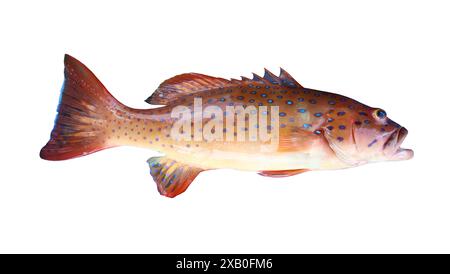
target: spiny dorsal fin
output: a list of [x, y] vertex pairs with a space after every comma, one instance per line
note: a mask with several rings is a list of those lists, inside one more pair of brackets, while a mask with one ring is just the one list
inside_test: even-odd
[[261, 77], [255, 73], [252, 73], [253, 77], [252, 81], [256, 82], [265, 83], [265, 79]]
[[275, 75], [266, 69], [263, 77], [253, 73], [253, 79], [241, 76], [242, 80], [233, 79], [228, 80], [196, 73], [190, 73], [178, 75], [163, 82], [157, 89], [146, 101], [148, 103], [166, 105], [173, 101], [182, 97], [199, 93], [205, 91], [222, 88], [227, 88], [237, 86], [243, 84], [254, 84], [279, 85], [291, 88], [302, 88], [302, 86], [288, 73], [280, 67], [280, 76]]
[[161, 195], [172, 198], [184, 192], [189, 186], [199, 173], [204, 170], [199, 168], [183, 164], [174, 160], [164, 157], [153, 157], [147, 160], [150, 167], [150, 173], [157, 185], [158, 190]]
[[287, 72], [282, 68], [280, 68], [280, 74], [279, 79], [281, 79], [281, 85], [290, 87], [297, 88], [299, 87], [302, 88], [302, 86]]
[[280, 85], [281, 83], [280, 78], [275, 75], [269, 71], [269, 70], [265, 68], [264, 71], [265, 71], [264, 76], [263, 78], [267, 80], [271, 83], [273, 84]]
[[278, 178], [293, 176], [299, 174], [309, 171], [308, 169], [297, 169], [293, 170], [278, 170], [260, 171], [258, 174], [262, 176]]

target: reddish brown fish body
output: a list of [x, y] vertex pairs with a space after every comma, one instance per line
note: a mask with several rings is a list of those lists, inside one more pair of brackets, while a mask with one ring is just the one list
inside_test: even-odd
[[[264, 77], [256, 76], [252, 79], [230, 80], [198, 74], [183, 74], [163, 82], [153, 95], [147, 99], [147, 103], [165, 106], [146, 110], [132, 109], [118, 102], [85, 66], [70, 56], [66, 56], [65, 63], [66, 80], [51, 139], [41, 152], [42, 159], [61, 160], [85, 155], [105, 148], [126, 145], [150, 148], [164, 153], [165, 157], [149, 158], [152, 177], [157, 181], [159, 191], [164, 195], [173, 197], [184, 191], [199, 172], [210, 169], [224, 168], [257, 171], [267, 176], [278, 177], [294, 175], [309, 170], [334, 169], [350, 167], [373, 161], [408, 159], [412, 157], [412, 151], [398, 148], [406, 135], [406, 130], [387, 118], [384, 111], [364, 105], [350, 98], [336, 94], [305, 88], [298, 83], [283, 69], [278, 77], [266, 70]], [[184, 123], [180, 129], [174, 130], [189, 114], [189, 124]], [[260, 136], [276, 136], [276, 143]], [[179, 108], [185, 111], [174, 115]], [[204, 136], [214, 136], [210, 140]]]

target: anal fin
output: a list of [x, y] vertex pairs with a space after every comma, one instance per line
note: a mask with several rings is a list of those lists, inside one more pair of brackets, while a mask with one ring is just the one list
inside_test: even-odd
[[292, 176], [303, 173], [309, 171], [308, 169], [296, 169], [294, 170], [278, 170], [260, 171], [258, 174], [262, 176], [272, 177], [279, 178]]
[[198, 168], [187, 165], [165, 157], [151, 157], [148, 161], [150, 168], [150, 173], [157, 185], [158, 190], [161, 195], [172, 198], [184, 192], [188, 188], [191, 183], [203, 169]]

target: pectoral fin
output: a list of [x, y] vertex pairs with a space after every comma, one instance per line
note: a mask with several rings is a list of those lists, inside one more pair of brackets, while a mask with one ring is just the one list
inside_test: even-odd
[[[324, 127], [323, 130], [325, 138], [328, 143], [330, 148], [332, 149], [338, 159], [350, 166], [355, 166], [360, 164], [361, 162], [358, 158], [358, 150], [357, 150], [353, 123], [352, 125], [338, 130], [335, 129], [333, 130], [328, 127]], [[335, 119], [331, 125], [335, 125], [336, 127], [340, 124], [345, 125], [347, 121], [340, 119]]]
[[272, 177], [277, 178], [293, 176], [299, 174], [309, 171], [308, 169], [296, 169], [294, 170], [278, 170], [260, 171], [258, 174], [262, 176]]
[[184, 192], [188, 188], [191, 183], [203, 169], [198, 168], [183, 164], [171, 159], [164, 157], [151, 157], [148, 161], [150, 168], [150, 173], [157, 185], [158, 190], [161, 195], [172, 198]]

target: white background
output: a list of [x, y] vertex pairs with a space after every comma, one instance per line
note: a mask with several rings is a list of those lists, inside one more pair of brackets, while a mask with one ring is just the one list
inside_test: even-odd
[[[359, 252], [450, 252], [450, 187], [448, 159], [450, 72], [449, 4], [443, 1], [322, 1], [173, 1], [118, 2], [112, 1], [3, 1], [0, 5], [0, 87], [1, 93], [0, 252], [151, 252], [213, 252], [338, 253]], [[341, 93], [370, 105], [383, 107], [391, 118], [410, 130], [404, 146], [415, 150], [415, 158], [409, 161], [377, 164], [337, 171], [310, 172], [285, 179], [264, 178], [254, 173], [222, 170], [201, 173], [185, 194], [173, 199], [160, 196], [149, 174], [146, 158], [157, 155], [153, 151], [128, 147], [116, 148], [73, 160], [54, 162], [40, 160], [38, 151], [47, 141], [52, 127], [63, 77], [63, 53], [69, 53], [91, 68], [116, 98], [132, 107], [149, 107], [144, 101], [163, 80], [183, 72], [198, 72], [227, 78], [263, 72], [264, 66], [276, 72], [281, 65], [307, 87]]]

